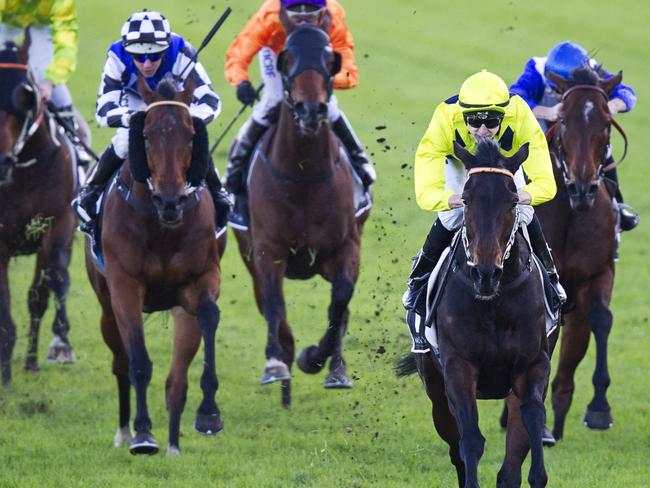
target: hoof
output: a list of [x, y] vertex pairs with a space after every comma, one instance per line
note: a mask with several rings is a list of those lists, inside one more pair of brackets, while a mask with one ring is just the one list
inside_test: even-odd
[[542, 434], [542, 442], [543, 446], [548, 447], [554, 447], [556, 444], [556, 440], [552, 433], [550, 431], [546, 426], [544, 426]]
[[347, 389], [352, 388], [353, 385], [352, 382], [344, 372], [330, 372], [327, 376], [324, 382], [324, 388], [329, 389]]
[[174, 457], [180, 456], [181, 452], [178, 446], [176, 446], [168, 445], [166, 453], [167, 456]]
[[156, 454], [159, 450], [158, 444], [153, 436], [150, 432], [137, 432], [135, 438], [131, 442], [129, 450], [133, 455], [145, 454], [150, 455]]
[[195, 430], [199, 433], [205, 435], [215, 435], [222, 431], [224, 427], [224, 423], [220, 418], [220, 414], [214, 414], [210, 415], [197, 413], [194, 425]]
[[76, 358], [72, 350], [72, 347], [57, 335], [55, 335], [49, 345], [47, 358], [47, 362], [63, 364], [72, 364], [76, 362]]
[[611, 411], [594, 411], [587, 409], [584, 418], [584, 425], [591, 429], [598, 430], [608, 430], [613, 425], [613, 420], [611, 415]]
[[119, 427], [115, 435], [113, 440], [115, 448], [119, 448], [124, 445], [130, 444], [133, 440], [133, 436], [131, 432], [130, 428], [128, 425], [124, 427]]
[[276, 381], [291, 380], [291, 374], [289, 369], [285, 363], [274, 358], [268, 359], [263, 374], [260, 379], [260, 384], [264, 385], [272, 383]]
[[317, 349], [317, 345], [312, 345], [305, 349], [302, 349], [298, 355], [296, 362], [300, 370], [308, 374], [316, 374], [322, 371], [325, 363], [323, 362], [313, 362], [309, 360], [310, 355], [313, 355]]

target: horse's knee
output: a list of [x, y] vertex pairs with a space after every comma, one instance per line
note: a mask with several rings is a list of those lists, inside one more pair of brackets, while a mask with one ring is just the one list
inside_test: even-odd
[[545, 408], [543, 402], [538, 399], [530, 399], [530, 400], [523, 402], [520, 407], [522, 421], [527, 428], [537, 425], [543, 427], [545, 419]]
[[138, 354], [134, 354], [132, 358], [129, 358], [129, 377], [131, 384], [136, 385], [148, 384], [150, 382], [152, 375], [152, 363], [148, 357], [136, 357]]
[[16, 329], [15, 325], [11, 319], [11, 317], [4, 317], [0, 322], [0, 353], [3, 357], [3, 359], [6, 359], [5, 355], [10, 354], [15, 344], [16, 340]]
[[598, 302], [592, 306], [588, 316], [589, 323], [596, 338], [608, 336], [611, 330], [613, 321], [613, 317], [612, 313], [604, 303]]
[[204, 333], [209, 330], [216, 330], [220, 320], [220, 309], [214, 301], [210, 300], [204, 300], [197, 308], [197, 317], [199, 326]]
[[347, 304], [351, 300], [354, 290], [354, 283], [348, 277], [340, 276], [334, 281], [332, 292], [332, 302], [335, 304]]

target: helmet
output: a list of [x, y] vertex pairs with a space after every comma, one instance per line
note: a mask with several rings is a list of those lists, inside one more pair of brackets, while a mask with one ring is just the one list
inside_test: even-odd
[[573, 71], [578, 68], [588, 66], [590, 57], [583, 47], [573, 42], [565, 41], [554, 46], [548, 53], [544, 69], [544, 74], [547, 79], [547, 83], [554, 89], [556, 85], [550, 80], [548, 74], [550, 72], [565, 79], [570, 79]]
[[158, 12], [145, 10], [140, 12], [136, 12], [131, 15], [123, 25], [121, 30], [122, 42], [126, 51], [132, 54], [156, 53], [166, 50], [169, 46], [171, 33], [168, 20]]
[[505, 112], [505, 107], [509, 104], [510, 96], [509, 89], [503, 80], [498, 76], [485, 70], [483, 70], [466, 79], [459, 90], [458, 101], [463, 113], [475, 111], [479, 110], [486, 111], [490, 110], [503, 113]]
[[326, 0], [281, 0], [281, 6], [284, 8], [289, 8], [296, 5], [304, 4], [311, 5], [319, 9], [326, 7]]

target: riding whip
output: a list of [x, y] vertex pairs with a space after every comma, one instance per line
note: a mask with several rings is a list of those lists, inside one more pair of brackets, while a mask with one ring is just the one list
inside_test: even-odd
[[81, 139], [77, 133], [59, 113], [57, 108], [51, 101], [47, 101], [47, 108], [49, 112], [50, 112], [56, 121], [64, 130], [68, 135], [74, 144], [82, 147], [95, 161], [99, 161], [99, 156]]

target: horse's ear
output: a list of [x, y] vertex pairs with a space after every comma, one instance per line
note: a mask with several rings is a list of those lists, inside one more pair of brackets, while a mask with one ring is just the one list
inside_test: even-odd
[[131, 172], [133, 177], [137, 182], [144, 183], [151, 176], [147, 160], [144, 135], [143, 134], [146, 112], [136, 112], [130, 117], [129, 132], [129, 160]]
[[137, 85], [138, 91], [142, 97], [142, 98], [147, 105], [154, 103], [158, 99], [158, 95], [155, 91], [151, 90], [146, 80], [143, 75], [138, 75]]
[[186, 180], [193, 186], [197, 186], [205, 179], [211, 159], [209, 152], [208, 136], [205, 124], [199, 117], [192, 117], [195, 134], [193, 139], [191, 163], [186, 175]]
[[17, 53], [18, 61], [23, 64], [27, 64], [29, 57], [29, 51], [31, 44], [31, 36], [29, 27], [25, 29], [23, 42]]
[[560, 93], [564, 93], [569, 87], [570, 81], [550, 71], [548, 74], [549, 79], [557, 86], [557, 91]]
[[334, 59], [331, 70], [330, 71], [331, 76], [335, 76], [336, 74], [340, 72], [342, 65], [342, 56], [339, 52], [334, 52]]
[[529, 141], [523, 145], [519, 149], [512, 157], [508, 158], [504, 157], [505, 162], [504, 167], [514, 174], [524, 162], [525, 162], [529, 155]]
[[454, 154], [464, 165], [468, 170], [470, 169], [478, 163], [477, 159], [474, 154], [470, 152], [462, 146], [456, 141], [453, 142], [454, 150]]
[[193, 69], [186, 78], [184, 82], [184, 87], [183, 91], [177, 93], [176, 99], [189, 106], [192, 102], [194, 97], [194, 92], [196, 88], [197, 84], [197, 79], [198, 75], [195, 69]]
[[616, 75], [608, 79], [603, 80], [599, 81], [599, 85], [609, 96], [616, 86], [618, 86], [622, 82], [623, 72], [619, 71]]

